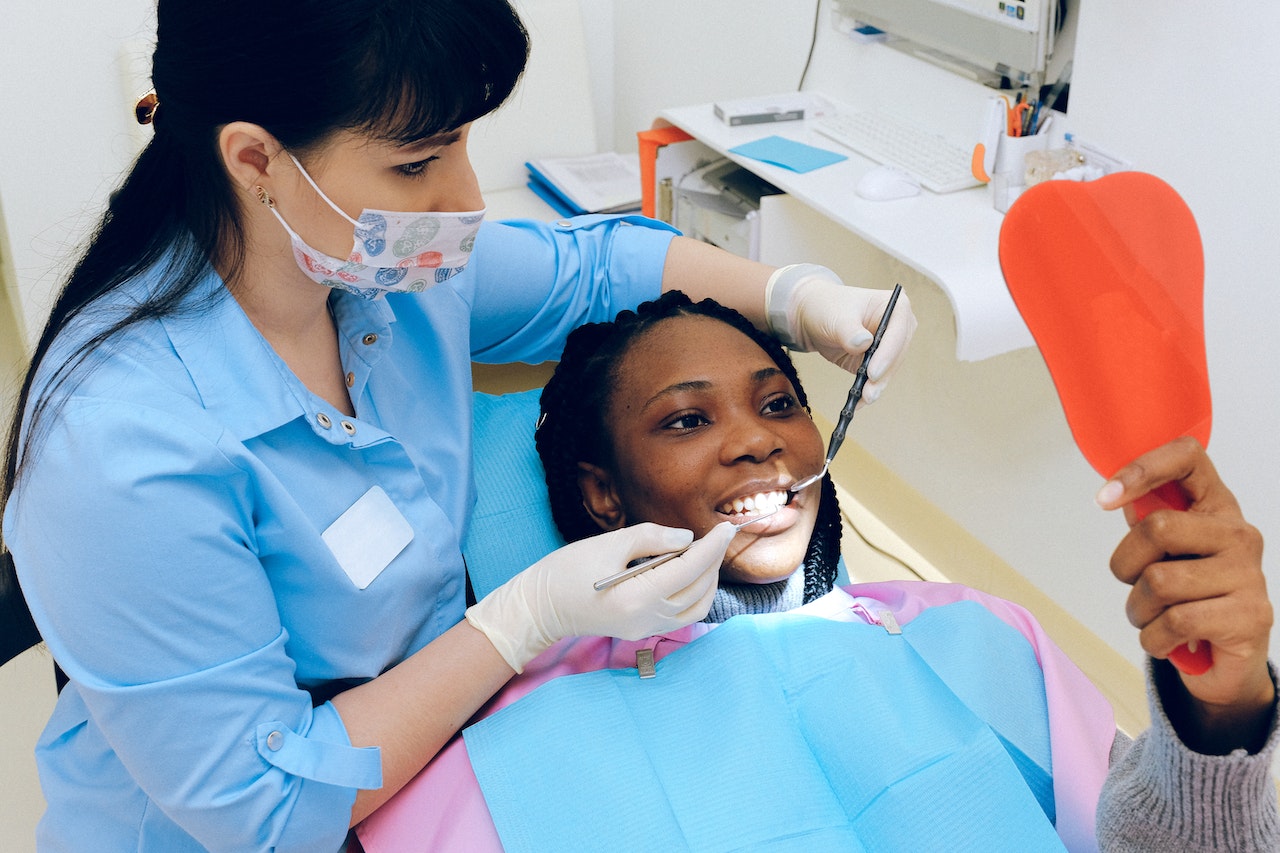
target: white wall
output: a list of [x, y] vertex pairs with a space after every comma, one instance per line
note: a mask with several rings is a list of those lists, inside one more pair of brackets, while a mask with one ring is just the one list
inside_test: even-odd
[[1275, 46], [1280, 43], [1280, 8], [1275, 4], [1215, 4], [1210, 14], [1204, 4], [1174, 0], [1159, 5], [1083, 3], [1070, 120], [1083, 136], [1128, 155], [1145, 169], [1163, 177], [1182, 194], [1197, 218], [1206, 252], [1205, 308], [1207, 343], [1215, 411], [1210, 451], [1247, 513], [1272, 541], [1267, 563], [1272, 592], [1280, 590], [1280, 396], [1278, 320], [1280, 316], [1280, 177], [1274, 140], [1280, 138], [1280, 106], [1273, 94], [1280, 86], [1280, 67], [1275, 60]]
[[799, 86], [814, 20], [815, 2], [808, 0], [652, 0], [644, 2], [614, 1], [616, 40], [614, 147], [623, 152], [636, 150], [635, 132], [649, 127], [654, 117], [665, 107], [792, 90]]
[[52, 295], [71, 252], [95, 222], [108, 193], [137, 150], [137, 137], [123, 71], [131, 64], [120, 58], [154, 33], [151, 0], [117, 0], [111, 3], [82, 2], [3, 4], [4, 27], [0, 32], [0, 107], [0, 190], [28, 335], [34, 337], [43, 326]]
[[1209, 447], [1217, 465], [1252, 522], [1269, 538], [1269, 551], [1263, 559], [1274, 601], [1280, 586], [1280, 408], [1280, 341], [1276, 336], [1280, 307], [1280, 175], [1273, 141], [1280, 137], [1280, 106], [1263, 92], [1276, 92], [1280, 79], [1273, 48], [1280, 42], [1280, 8], [1273, 4], [1216, 4], [1208, 17], [1204, 4], [1175, 0], [1158, 5], [1085, 3], [1082, 8], [1070, 124], [1102, 146], [1123, 152], [1144, 169], [1163, 177], [1181, 193], [1196, 216], [1204, 245], [1206, 342], [1214, 404], [1214, 425]]

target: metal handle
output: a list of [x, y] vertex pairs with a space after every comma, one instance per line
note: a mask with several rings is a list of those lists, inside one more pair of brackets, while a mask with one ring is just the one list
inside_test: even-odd
[[[602, 591], [659, 566], [683, 554], [692, 547], [693, 542], [675, 551], [645, 559], [623, 570], [605, 578], [597, 581], [593, 585], [595, 590]], [[775, 508], [748, 521], [733, 525], [736, 530], [742, 530], [744, 527], [762, 520], [776, 513], [779, 509]]]
[[825, 475], [839, 448], [842, 444], [857, 405], [862, 398], [865, 385], [868, 380], [868, 368], [870, 359], [877, 350], [886, 331], [893, 311], [902, 289], [900, 284], [896, 283], [871, 343], [865, 352], [856, 375], [829, 441], [828, 449], [822, 469], [815, 474], [805, 478], [791, 486], [789, 491], [794, 493], [808, 487]]
[[877, 350], [887, 329], [893, 311], [902, 289], [900, 283], [895, 285], [872, 342], [864, 355], [831, 438], [826, 460], [829, 465], [843, 441], [857, 405], [862, 398], [865, 385], [868, 380], [868, 370], [869, 362]]

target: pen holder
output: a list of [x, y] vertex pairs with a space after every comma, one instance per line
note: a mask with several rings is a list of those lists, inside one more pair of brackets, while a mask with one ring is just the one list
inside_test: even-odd
[[1042, 130], [1038, 135], [1018, 136], [1001, 135], [998, 142], [991, 183], [993, 191], [993, 204], [995, 209], [1003, 213], [1026, 187], [1025, 162], [1028, 152], [1046, 150], [1048, 146], [1049, 134]]

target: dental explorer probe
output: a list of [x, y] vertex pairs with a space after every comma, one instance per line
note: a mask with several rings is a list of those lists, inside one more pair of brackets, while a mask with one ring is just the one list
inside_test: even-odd
[[[690, 544], [672, 552], [645, 559], [615, 574], [595, 582], [593, 586], [595, 590], [602, 591], [649, 570], [685, 553], [693, 545], [692, 541]], [[745, 527], [762, 520], [778, 512], [778, 506], [749, 520], [733, 525], [736, 530], [741, 530]]]
[[792, 493], [798, 492], [814, 483], [826, 474], [830, 465], [843, 441], [857, 405], [862, 397], [864, 387], [868, 379], [868, 368], [869, 362], [881, 343], [902, 288], [900, 284], [896, 284], [872, 341], [865, 352], [844, 406], [830, 438], [828, 450], [823, 466], [819, 472], [795, 483], [787, 490]]

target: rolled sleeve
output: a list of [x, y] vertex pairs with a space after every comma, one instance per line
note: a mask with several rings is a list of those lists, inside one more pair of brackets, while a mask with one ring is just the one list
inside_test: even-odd
[[538, 362], [558, 358], [568, 332], [584, 323], [611, 320], [620, 311], [657, 297], [661, 291], [662, 275], [670, 242], [679, 232], [664, 223], [639, 216], [612, 216], [590, 215], [550, 222], [516, 221], [486, 225], [478, 238], [467, 281], [472, 287], [472, 354], [475, 361], [498, 363], [517, 361]]
[[346, 831], [357, 789], [381, 787], [381, 757], [378, 748], [353, 748], [340, 718], [331, 703], [312, 708], [306, 694], [289, 688], [281, 654], [287, 638], [282, 633], [271, 644], [242, 658], [176, 678], [136, 685], [119, 685], [94, 679], [68, 686], [82, 697], [91, 719], [99, 725], [130, 774], [169, 820], [210, 850], [314, 851], [339, 848]]
[[345, 728], [330, 702], [317, 708], [308, 734], [297, 733], [282, 721], [270, 721], [257, 726], [256, 744], [259, 755], [273, 766], [287, 773], [331, 785], [359, 789], [377, 789], [382, 787], [381, 757], [379, 748], [355, 748], [350, 745]]

